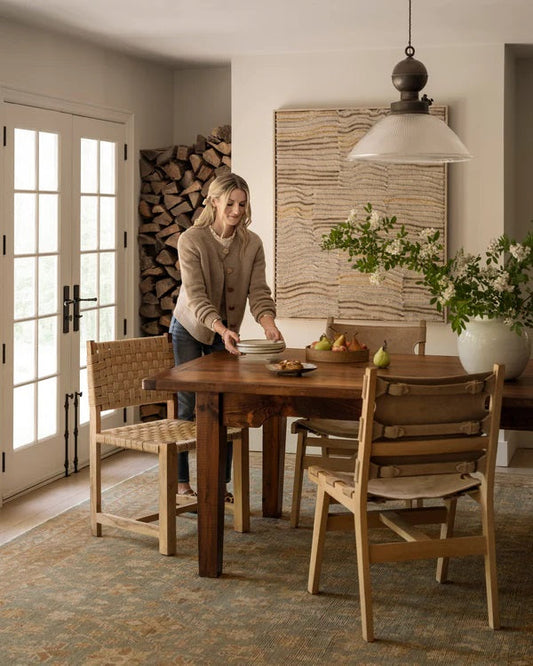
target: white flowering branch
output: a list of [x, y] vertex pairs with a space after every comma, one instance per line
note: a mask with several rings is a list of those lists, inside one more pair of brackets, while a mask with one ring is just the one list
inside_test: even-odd
[[388, 270], [399, 267], [411, 270], [421, 275], [417, 283], [427, 287], [431, 295], [430, 303], [440, 312], [448, 307], [452, 329], [459, 334], [471, 317], [503, 318], [512, 329], [520, 333], [523, 326], [533, 327], [533, 301], [532, 282], [533, 256], [533, 231], [520, 244], [504, 235], [492, 241], [483, 256], [467, 254], [461, 249], [452, 257], [443, 262], [441, 256], [443, 249], [439, 231], [429, 228], [420, 231], [418, 241], [409, 239], [404, 225], [396, 227], [397, 217], [380, 217], [369, 202], [364, 209], [367, 218], [362, 222], [357, 222], [357, 212], [354, 208], [346, 221], [338, 224], [323, 236], [321, 248], [325, 250], [339, 249], [345, 251], [354, 269], [369, 274], [371, 283], [378, 285], [385, 279]]

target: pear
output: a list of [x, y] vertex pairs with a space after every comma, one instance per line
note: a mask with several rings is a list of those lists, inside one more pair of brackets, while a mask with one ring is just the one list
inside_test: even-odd
[[314, 349], [317, 350], [328, 351], [332, 349], [332, 344], [325, 334], [324, 334], [320, 337], [319, 341], [314, 344]]
[[380, 368], [385, 368], [389, 366], [390, 362], [390, 356], [387, 350], [387, 344], [385, 339], [383, 346], [378, 349], [373, 358], [374, 365]]
[[363, 349], [362, 345], [359, 342], [356, 336], [356, 334], [354, 334], [351, 341], [348, 346], [348, 350], [351, 351], [359, 351]]
[[332, 347], [334, 348], [339, 347], [346, 347], [346, 339], [345, 334], [342, 334], [337, 337], [333, 343]]

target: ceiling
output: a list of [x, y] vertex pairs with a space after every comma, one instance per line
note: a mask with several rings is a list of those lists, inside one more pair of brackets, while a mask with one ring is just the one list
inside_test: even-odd
[[[359, 48], [405, 48], [408, 37], [408, 0], [0, 0], [0, 18], [9, 18], [79, 37], [128, 54], [157, 60], [175, 67], [228, 64], [233, 56], [260, 54], [332, 51]], [[533, 0], [413, 0], [412, 19], [412, 43], [417, 48], [434, 44], [485, 43], [529, 44], [533, 42]]]

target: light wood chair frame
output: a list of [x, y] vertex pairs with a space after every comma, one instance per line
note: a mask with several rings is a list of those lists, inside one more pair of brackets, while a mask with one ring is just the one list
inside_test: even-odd
[[[193, 450], [196, 446], [196, 423], [175, 419], [177, 403], [176, 395], [168, 392], [142, 390], [142, 379], [175, 365], [170, 337], [165, 335], [135, 338], [106, 342], [87, 341], [87, 361], [90, 416], [90, 515], [91, 531], [94, 536], [102, 536], [102, 526], [106, 525], [157, 538], [160, 553], [173, 556], [176, 552], [176, 516], [197, 509], [196, 499], [177, 495], [177, 452]], [[158, 457], [158, 512], [136, 517], [129, 517], [102, 511], [102, 449], [103, 445], [152, 453]], [[234, 515], [234, 529], [241, 532], [250, 531], [249, 486], [249, 446], [247, 429], [228, 428], [228, 441], [233, 441], [234, 503], [225, 505]], [[102, 429], [102, 415], [104, 411], [152, 404], [167, 403], [167, 418], [149, 422]]]
[[[449, 557], [483, 555], [489, 627], [496, 629], [500, 626], [496, 564], [493, 499], [496, 455], [504, 378], [504, 366], [495, 365], [492, 373], [437, 380], [420, 380], [416, 383], [432, 387], [434, 399], [445, 401], [451, 394], [450, 384], [457, 386], [475, 382], [484, 386], [471, 398], [457, 392], [455, 397], [463, 403], [479, 399], [477, 413], [486, 410], [484, 418], [477, 416], [480, 432], [468, 426], [473, 434], [467, 433], [465, 422], [457, 423], [456, 435], [444, 434], [443, 425], [432, 423], [432, 405], [428, 404], [425, 416], [418, 421], [426, 428], [426, 435], [419, 437], [407, 434], [390, 440], [375, 434], [381, 396], [376, 394], [377, 370], [368, 368], [365, 375], [359, 447], [354, 474], [345, 474], [314, 466], [308, 469], [309, 479], [318, 485], [308, 583], [308, 592], [318, 593], [326, 531], [338, 529], [355, 531], [361, 618], [363, 639], [374, 641], [373, 611], [370, 566], [375, 563], [438, 558], [436, 576], [438, 583], [447, 581]], [[472, 497], [478, 503], [481, 526], [476, 534], [454, 535], [457, 499], [465, 495]], [[438, 497], [443, 500], [442, 506], [399, 508], [369, 508], [369, 502], [382, 501], [373, 507], [389, 506], [391, 498], [400, 501]], [[371, 529], [388, 527], [401, 541], [376, 542], [369, 539]], [[396, 424], [404, 423], [409, 407], [403, 409], [398, 396]], [[419, 526], [431, 523], [440, 525], [440, 533], [436, 536], [423, 531]], [[330, 502], [343, 504], [348, 513], [329, 513]], [[387, 378], [393, 385], [406, 384], [414, 379]], [[401, 480], [385, 478], [391, 465]]]
[[[291, 424], [291, 432], [297, 436], [290, 518], [290, 526], [294, 528], [299, 526], [304, 473], [311, 465], [320, 465], [346, 471], [353, 469], [353, 464], [357, 451], [357, 443], [358, 421], [335, 421], [327, 419], [298, 419]], [[401, 324], [394, 322], [384, 322], [377, 324], [355, 324], [347, 322], [335, 321], [333, 317], [328, 317], [326, 325], [326, 334], [331, 340], [346, 332], [349, 338], [357, 333], [360, 342], [365, 342], [370, 348], [370, 357], [386, 340], [392, 353], [412, 354], [424, 355], [426, 340], [426, 320], [421, 320], [415, 323]], [[320, 449], [318, 453], [310, 451], [313, 447]]]

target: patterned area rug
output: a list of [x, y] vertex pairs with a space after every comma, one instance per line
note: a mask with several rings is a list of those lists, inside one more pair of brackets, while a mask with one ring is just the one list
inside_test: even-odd
[[[260, 517], [260, 457], [252, 454], [252, 531], [247, 534], [233, 533], [229, 514], [226, 519], [224, 576], [216, 580], [197, 577], [196, 516], [178, 518], [179, 551], [176, 557], [160, 556], [154, 540], [104, 527], [104, 538], [90, 537], [87, 503], [83, 503], [0, 548], [1, 595], [0, 600], [0, 664], [127, 665], [216, 664], [531, 664], [533, 645], [533, 477], [498, 475], [496, 498], [498, 562], [502, 631], [492, 632], [487, 623], [483, 568], [481, 558], [466, 558], [450, 562], [450, 584], [440, 585], [434, 581], [435, 564], [427, 561], [373, 567], [376, 643], [366, 644], [361, 637], [353, 537], [348, 534], [328, 533], [321, 595], [308, 595], [306, 587], [313, 507], [312, 487], [305, 487], [301, 528], [290, 530], [286, 514], [280, 521]], [[107, 509], [130, 507], [132, 515], [152, 508], [156, 492], [156, 471], [151, 470], [112, 489], [104, 495]], [[468, 524], [474, 514], [467, 508], [458, 515], [458, 527]], [[285, 507], [289, 506], [292, 472], [287, 469]]]

